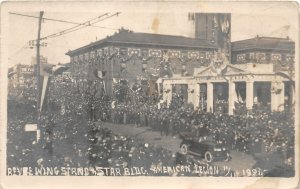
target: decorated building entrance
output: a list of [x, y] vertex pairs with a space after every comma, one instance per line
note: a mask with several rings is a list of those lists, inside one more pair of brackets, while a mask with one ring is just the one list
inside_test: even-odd
[[294, 103], [294, 94], [295, 92], [293, 82], [288, 76], [284, 76], [282, 72], [279, 74], [273, 71], [273, 64], [258, 64], [254, 66], [251, 64], [246, 64], [236, 65], [227, 64], [222, 69], [217, 72], [213, 66], [197, 69], [196, 69], [193, 77], [169, 78], [163, 79], [163, 87], [165, 92], [163, 94], [164, 101], [170, 102], [172, 98], [167, 92], [172, 90], [171, 85], [178, 84], [188, 84], [188, 101], [193, 104], [195, 109], [199, 109], [203, 111], [233, 114], [237, 112], [241, 109], [245, 109], [246, 111], [250, 111], [254, 108], [261, 108], [273, 111], [283, 111], [286, 105]]

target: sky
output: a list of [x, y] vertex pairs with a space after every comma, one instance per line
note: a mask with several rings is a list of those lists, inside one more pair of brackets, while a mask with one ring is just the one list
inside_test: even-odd
[[[75, 8], [73, 11], [71, 7], [66, 11], [60, 6], [58, 10], [52, 9], [44, 11], [44, 18], [57, 19], [81, 23], [99, 16], [107, 12], [113, 14], [118, 11], [122, 12], [118, 16], [114, 16], [96, 24], [94, 24], [105, 28], [91, 27], [87, 27], [59, 37], [45, 40], [47, 47], [41, 47], [41, 55], [47, 57], [49, 63], [53, 64], [69, 62], [69, 57], [65, 54], [68, 50], [72, 50], [114, 34], [119, 28], [123, 27], [137, 32], [154, 33], [185, 36], [190, 37], [194, 37], [194, 26], [193, 22], [188, 20], [188, 12], [205, 12], [203, 7], [210, 12], [231, 12], [232, 30], [231, 36], [233, 41], [251, 38], [257, 36], [284, 37], [289, 36], [292, 40], [296, 40], [297, 28], [297, 11], [294, 11], [293, 5], [284, 6], [277, 4], [265, 4], [263, 7], [256, 4], [244, 4], [240, 7], [242, 10], [235, 6], [224, 6], [223, 9], [215, 5], [199, 4], [200, 9], [190, 8], [184, 7], [179, 11], [173, 11], [174, 7], [166, 8], [162, 6], [158, 8], [153, 8], [149, 11], [146, 7], [130, 11], [123, 7], [116, 8], [112, 11], [105, 11], [101, 9], [90, 8], [91, 11]], [[37, 38], [38, 23], [38, 19], [25, 17], [14, 15], [8, 13], [8, 19], [9, 25], [7, 28], [8, 34], [8, 68], [18, 63], [27, 64], [31, 64], [31, 58], [36, 55], [36, 49], [30, 49], [26, 43]], [[72, 27], [75, 24], [70, 24], [43, 20], [41, 32], [41, 37], [46, 36]], [[12, 8], [8, 11], [35, 16], [39, 15], [38, 9], [33, 11]]]

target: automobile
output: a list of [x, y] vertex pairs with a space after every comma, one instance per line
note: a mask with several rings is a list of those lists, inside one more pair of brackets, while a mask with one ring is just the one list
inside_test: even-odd
[[190, 132], [180, 133], [180, 139], [181, 137], [182, 141], [180, 145], [180, 152], [185, 155], [190, 154], [205, 159], [205, 161], [209, 163], [218, 160], [228, 161], [231, 159], [229, 150], [226, 147], [226, 146], [223, 141], [214, 141], [212, 136], [206, 135], [208, 136], [196, 136], [194, 133]]

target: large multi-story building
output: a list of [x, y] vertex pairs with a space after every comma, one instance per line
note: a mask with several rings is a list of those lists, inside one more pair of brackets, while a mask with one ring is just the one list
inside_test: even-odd
[[251, 109], [255, 106], [264, 106], [276, 111], [282, 111], [285, 105], [294, 103], [294, 63], [295, 43], [288, 38], [257, 37], [239, 41], [231, 42], [231, 15], [226, 13], [191, 13], [188, 18], [194, 22], [195, 30], [195, 38], [155, 34], [137, 33], [123, 29], [111, 36], [74, 50], [67, 52], [71, 59], [71, 65], [73, 65], [73, 72], [81, 80], [88, 80], [90, 85], [96, 81], [103, 81], [103, 86], [96, 89], [104, 88], [107, 94], [111, 95], [113, 91], [113, 85], [115, 81], [126, 80], [132, 83], [139, 81], [145, 81], [148, 88], [155, 85], [158, 93], [163, 96], [163, 100], [169, 105], [175, 92], [181, 91], [186, 102], [193, 104], [195, 108], [211, 112], [218, 111], [220, 102], [226, 108], [220, 111], [233, 114], [237, 103], [243, 104], [247, 109]]
[[[90, 81], [97, 78], [98, 71], [101, 71], [101, 78], [105, 80], [106, 91], [110, 94], [112, 87], [113, 80], [126, 80], [131, 83], [140, 80], [155, 80], [159, 77], [169, 77], [175, 74], [188, 75], [192, 75], [195, 68], [208, 65], [211, 60], [213, 54], [217, 49], [215, 45], [208, 41], [178, 36], [174, 36], [143, 33], [136, 33], [125, 30], [120, 30], [119, 32], [104, 39], [80, 48], [66, 53], [71, 57], [71, 61], [74, 70], [85, 70], [86, 76]], [[93, 73], [96, 73], [95, 78]]]
[[[25, 96], [29, 99], [33, 99], [36, 94], [36, 79], [37, 81], [36, 72], [36, 58], [32, 56], [31, 63], [29, 64], [17, 64], [9, 69], [8, 74], [9, 72], [8, 78], [9, 76], [8, 84], [8, 88], [9, 96], [12, 97], [21, 96]], [[41, 55], [40, 60], [41, 64], [47, 64], [47, 58]]]
[[19, 64], [18, 64], [11, 68], [10, 67], [10, 71], [8, 72], [12, 73], [9, 79], [9, 86], [12, 87], [23, 87], [28, 86], [31, 80], [32, 82], [32, 77], [34, 77], [34, 67], [33, 65]]
[[175, 74], [186, 76], [190, 76], [194, 74], [194, 69], [209, 65], [216, 50], [221, 50], [225, 53], [228, 60], [230, 59], [229, 53], [230, 45], [230, 14], [209, 14], [208, 22], [204, 22], [210, 27], [208, 33], [211, 29], [216, 33], [212, 36], [204, 35], [199, 26], [202, 24], [202, 17], [208, 17], [204, 14], [197, 14], [191, 14], [195, 19], [195, 25], [196, 29], [195, 34], [196, 38], [191, 38], [187, 37], [144, 33], [137, 33], [123, 29], [113, 35], [66, 53], [70, 57], [73, 67], [73, 71], [79, 80], [88, 80], [90, 84], [97, 80], [99, 72], [104, 82], [104, 88], [107, 94], [111, 94], [114, 81], [122, 80], [126, 80], [130, 83], [134, 83], [138, 80], [147, 85], [154, 86], [158, 77], [170, 77]]
[[166, 102], [170, 104], [172, 97], [172, 93], [175, 85], [185, 85], [187, 89], [188, 95], [187, 101], [193, 104], [195, 108], [210, 112], [218, 111], [232, 114], [236, 111], [237, 104], [249, 110], [255, 107], [261, 107], [275, 111], [280, 111], [284, 110], [286, 106], [290, 106], [294, 104], [295, 85], [294, 64], [295, 43], [288, 38], [257, 37], [241, 41], [232, 42], [231, 62], [226, 62], [221, 53], [216, 53], [211, 63], [208, 67], [196, 68], [193, 76], [189, 78], [175, 77], [163, 79], [164, 89], [163, 95]]

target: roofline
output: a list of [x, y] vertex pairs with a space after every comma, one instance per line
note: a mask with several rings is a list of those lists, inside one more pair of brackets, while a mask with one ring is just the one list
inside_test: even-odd
[[278, 37], [274, 37], [262, 36], [258, 36], [260, 37], [256, 37], [239, 40], [230, 42], [233, 43], [240, 42], [249, 40], [260, 39], [266, 38], [267, 39], [275, 39], [282, 40], [288, 42], [293, 42], [294, 44], [294, 41], [293, 41], [289, 38], [290, 39]]
[[164, 43], [166, 44], [147, 43], [128, 42], [119, 41], [104, 41], [103, 43], [95, 44], [96, 42], [92, 44], [87, 45], [71, 51], [69, 51], [66, 53], [65, 54], [70, 56], [77, 53], [81, 51], [88, 51], [87, 49], [91, 47], [94, 47], [105, 46], [105, 44], [110, 44], [114, 45], [114, 43], [118, 43], [118, 45], [124, 45], [128, 44], [133, 45], [144, 46], [146, 45], [160, 47], [173, 47], [178, 48], [183, 47], [189, 49], [194, 48], [211, 49], [217, 49], [217, 47], [212, 45], [213, 46], [206, 46], [188, 45], [182, 45], [178, 44], [176, 45], [168, 44]]
[[[249, 50], [273, 50], [286, 51], [291, 52], [291, 51], [290, 49], [276, 48], [272, 48], [260, 47], [254, 46], [256, 47], [242, 48], [236, 49], [232, 48], [232, 52], [246, 51]], [[295, 52], [294, 48], [292, 51], [293, 52]]]

